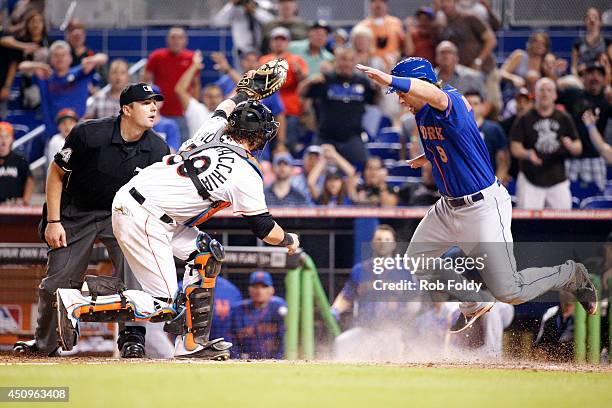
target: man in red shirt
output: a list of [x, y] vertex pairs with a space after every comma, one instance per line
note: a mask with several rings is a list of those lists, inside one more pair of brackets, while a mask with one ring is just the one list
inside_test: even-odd
[[[194, 52], [186, 48], [188, 41], [187, 35], [184, 29], [180, 27], [171, 27], [166, 38], [167, 47], [155, 50], [150, 55], [143, 76], [143, 81], [148, 83], [155, 84], [160, 88], [165, 100], [160, 114], [176, 121], [181, 131], [182, 141], [184, 141], [190, 137], [186, 122], [183, 116], [184, 111], [180, 101], [174, 90], [176, 84], [184, 72], [188, 69], [191, 64]], [[199, 94], [201, 87], [199, 73], [194, 78], [191, 88], [191, 92], [196, 100], [199, 100]]]
[[305, 132], [301, 130], [299, 119], [303, 112], [303, 107], [298, 90], [298, 86], [301, 81], [308, 76], [308, 68], [306, 62], [300, 57], [287, 51], [290, 39], [290, 33], [288, 29], [284, 27], [277, 27], [270, 32], [270, 45], [271, 53], [261, 57], [259, 62], [262, 64], [278, 58], [284, 58], [289, 63], [289, 68], [286, 81], [280, 89], [279, 93], [285, 108], [287, 127], [287, 135], [286, 142], [291, 150], [299, 141], [301, 134]]

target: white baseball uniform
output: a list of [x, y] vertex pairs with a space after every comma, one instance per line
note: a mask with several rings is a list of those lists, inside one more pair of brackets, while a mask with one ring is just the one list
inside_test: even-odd
[[[192, 158], [195, 167], [201, 171], [198, 177], [211, 196], [204, 200], [185, 171], [182, 162], [174, 163], [172, 154], [139, 172], [131, 181], [117, 192], [112, 207], [112, 219], [113, 231], [134, 274], [144, 290], [155, 297], [174, 298], [177, 291], [176, 269], [173, 256], [185, 260], [196, 250], [197, 225], [207, 220], [221, 209], [231, 206], [235, 215], [259, 215], [268, 211], [265, 201], [261, 171], [255, 158], [246, 159], [229, 149], [222, 147], [213, 147], [194, 154]], [[200, 146], [226, 128], [227, 120], [221, 117], [213, 117], [206, 122], [193, 137], [184, 143], [181, 150], [191, 146]], [[134, 188], [144, 199], [141, 205], [131, 192]], [[228, 137], [222, 135], [221, 142], [240, 146]], [[172, 222], [162, 221], [162, 217], [170, 218]]]

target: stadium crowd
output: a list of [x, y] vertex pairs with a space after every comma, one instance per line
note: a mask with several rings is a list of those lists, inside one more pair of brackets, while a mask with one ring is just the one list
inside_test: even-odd
[[[270, 207], [305, 206], [430, 206], [441, 197], [433, 180], [431, 164], [416, 171], [404, 163], [422, 152], [415, 116], [354, 68], [359, 62], [388, 72], [402, 57], [419, 56], [433, 61], [442, 87], [449, 84], [462, 92], [472, 108], [498, 179], [509, 188], [518, 209], [612, 207], [608, 166], [612, 165], [612, 39], [603, 35], [601, 10], [590, 8], [584, 14], [584, 34], [574, 40], [569, 62], [552, 54], [550, 37], [543, 31], [533, 31], [523, 49], [514, 50], [500, 65], [496, 61], [496, 33], [501, 24], [489, 1], [435, 0], [408, 15], [390, 16], [386, 0], [370, 0], [368, 16], [350, 29], [331, 26], [324, 20], [308, 22], [300, 18], [296, 0], [276, 0], [272, 10], [254, 0], [230, 0], [211, 20], [216, 27], [230, 27], [234, 46], [230, 54], [212, 52], [213, 66], [205, 66], [202, 52], [190, 49], [187, 30], [174, 26], [167, 31], [166, 46], [150, 53], [140, 79], [158, 88], [166, 100], [158, 105], [155, 131], [174, 152], [211, 116], [220, 100], [231, 94], [243, 73], [277, 57], [289, 61], [288, 79], [279, 92], [263, 100], [281, 124], [277, 138], [261, 153], [266, 185], [266, 201]], [[35, 182], [27, 162], [45, 156], [50, 163], [78, 121], [118, 115], [120, 91], [130, 83], [127, 60], [112, 58], [87, 46], [87, 28], [75, 19], [65, 29], [65, 38], [49, 38], [43, 2], [20, 0], [3, 21], [0, 47], [0, 203], [31, 205]], [[235, 356], [247, 358], [281, 358], [285, 301], [275, 296], [270, 274], [260, 270], [249, 277], [249, 300], [242, 300], [234, 287], [217, 292], [214, 329], [236, 343]], [[43, 144], [32, 143], [27, 159], [11, 148], [22, 125], [11, 116], [10, 105], [34, 112], [45, 127]], [[499, 310], [482, 319], [482, 333], [487, 355], [498, 356], [501, 349], [501, 333], [513, 311]], [[365, 277], [358, 266], [332, 308], [335, 314], [346, 312], [357, 296], [356, 288]], [[354, 335], [361, 337], [377, 323], [374, 314], [357, 319], [360, 332], [345, 333], [336, 344], [340, 356], [356, 347]], [[433, 307], [415, 321], [415, 333], [435, 320], [444, 332], [454, 311]], [[565, 326], [569, 302], [565, 301], [544, 320], [556, 316]], [[393, 229], [379, 227], [374, 239], [396, 240]], [[218, 80], [203, 85], [200, 74], [205, 70], [217, 72]], [[550, 330], [544, 322], [538, 340], [543, 345]]]
[[[172, 26], [167, 33], [166, 46], [150, 53], [141, 80], [156, 85], [165, 97], [154, 129], [174, 151], [209, 117], [223, 97], [231, 94], [242, 73], [276, 57], [286, 58], [290, 67], [287, 81], [279, 92], [264, 101], [281, 124], [278, 137], [262, 154], [270, 206], [351, 205], [374, 206], [428, 205], [438, 197], [427, 173], [410, 169], [402, 160], [420, 155], [421, 147], [413, 114], [355, 70], [357, 62], [388, 71], [406, 55], [429, 58], [437, 67], [440, 84], [458, 88], [470, 102], [499, 180], [508, 187], [518, 208], [538, 209], [592, 207], [609, 205], [609, 200], [587, 198], [609, 195], [607, 167], [612, 161], [612, 126], [610, 120], [612, 42], [603, 32], [601, 11], [590, 7], [584, 14], [584, 34], [574, 41], [569, 62], [551, 53], [551, 41], [545, 31], [533, 31], [524, 48], [515, 50], [499, 65], [494, 53], [500, 20], [487, 1], [437, 0], [407, 16], [390, 16], [386, 0], [369, 1], [369, 15], [349, 30], [331, 27], [325, 20], [309, 22], [300, 19], [296, 0], [278, 0], [272, 10], [262, 2], [230, 0], [211, 20], [215, 26], [231, 28], [234, 48], [229, 59], [223, 52], [212, 52], [213, 66], [204, 66], [202, 52], [191, 50], [186, 29]], [[0, 116], [4, 137], [16, 139], [21, 124], [12, 120], [8, 105], [35, 111], [45, 127], [43, 142], [33, 141], [26, 160], [33, 161], [44, 154], [52, 158], [76, 121], [117, 115], [121, 90], [130, 82], [128, 61], [110, 58], [87, 47], [87, 28], [75, 19], [67, 25], [64, 39], [48, 37], [43, 2], [20, 0], [6, 17], [0, 42]], [[3, 171], [0, 202], [29, 203], [32, 190], [27, 167], [17, 165], [18, 171]], [[201, 86], [202, 70], [216, 71], [219, 79]], [[424, 201], [413, 195], [425, 192], [431, 198]], [[14, 153], [2, 165], [5, 169], [18, 153]]]

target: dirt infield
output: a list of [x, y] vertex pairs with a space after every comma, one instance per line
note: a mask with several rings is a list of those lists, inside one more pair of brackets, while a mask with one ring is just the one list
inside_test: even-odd
[[487, 370], [512, 370], [540, 372], [540, 371], [612, 373], [612, 365], [595, 365], [525, 361], [480, 362], [476, 361], [466, 362], [447, 361], [425, 362], [415, 362], [403, 361], [393, 362], [389, 361], [383, 362], [342, 362], [322, 360], [311, 361], [299, 360], [292, 361], [282, 360], [234, 360], [222, 362], [217, 362], [194, 359], [137, 359], [133, 360], [116, 358], [83, 356], [47, 357], [17, 357], [6, 353], [0, 355], [0, 365], [65, 365], [73, 364], [96, 365], [129, 364], [192, 364], [215, 365], [227, 365], [247, 363], [254, 364], [266, 364], [273, 363], [283, 365], [315, 364], [328, 365], [383, 366], [418, 368], [467, 368]]

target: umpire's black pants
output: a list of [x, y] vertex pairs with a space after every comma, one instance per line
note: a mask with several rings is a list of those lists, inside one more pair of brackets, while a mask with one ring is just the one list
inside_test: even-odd
[[59, 288], [69, 288], [76, 282], [80, 282], [87, 269], [95, 239], [100, 239], [107, 249], [111, 260], [115, 268], [115, 275], [125, 279], [126, 272], [129, 272], [128, 266], [113, 234], [111, 220], [111, 212], [99, 210], [84, 210], [70, 202], [62, 208], [61, 214], [62, 224], [66, 232], [67, 246], [48, 250], [47, 276], [42, 280], [39, 288], [38, 311], [37, 327], [35, 333], [36, 344], [40, 351], [50, 353], [58, 348], [58, 340], [56, 331], [57, 323], [57, 315], [53, 305], [55, 298], [55, 291]]

